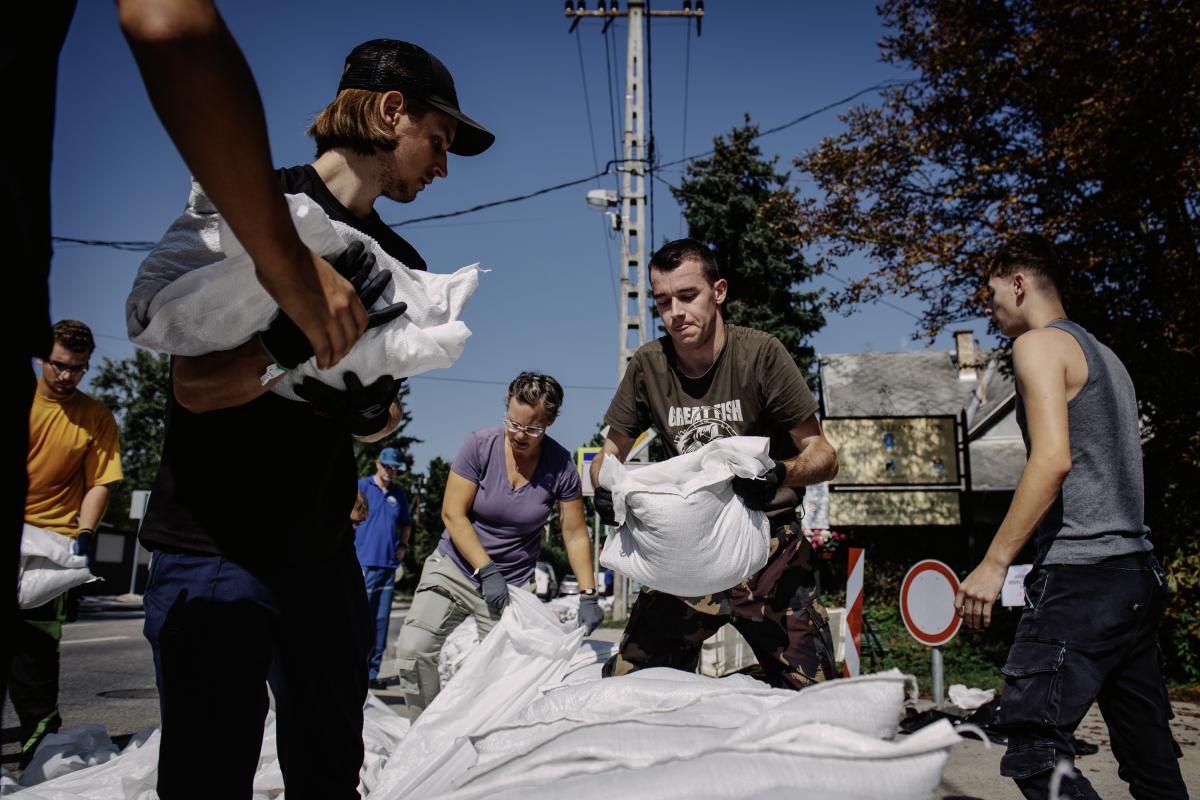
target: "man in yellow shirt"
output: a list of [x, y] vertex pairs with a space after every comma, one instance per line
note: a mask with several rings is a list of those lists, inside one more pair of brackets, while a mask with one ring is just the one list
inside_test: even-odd
[[[65, 320], [53, 325], [53, 344], [48, 360], [39, 360], [41, 371], [31, 409], [28, 458], [29, 485], [25, 508], [25, 523], [76, 539], [76, 550], [91, 562], [94, 533], [106, 509], [110, 485], [122, 478], [117, 424], [109, 409], [77, 389], [96, 344], [89, 328], [79, 321]], [[9, 692], [19, 719], [22, 741], [22, 764], [27, 763], [43, 737], [58, 730], [61, 722], [57, 707], [59, 668], [59, 643], [66, 610], [65, 593], [42, 606], [22, 611], [17, 629]]]

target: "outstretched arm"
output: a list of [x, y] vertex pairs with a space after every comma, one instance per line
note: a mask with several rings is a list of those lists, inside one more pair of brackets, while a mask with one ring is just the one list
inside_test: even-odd
[[273, 170], [262, 104], [250, 68], [211, 0], [117, 0], [121, 27], [136, 60], [152, 102], [162, 122], [191, 171], [210, 196], [254, 262], [259, 282], [311, 341], [319, 367], [329, 368], [342, 358], [362, 334], [367, 323], [366, 310], [348, 282], [299, 240]]
[[1067, 405], [1066, 358], [1055, 331], [1040, 329], [1023, 334], [1013, 343], [1013, 359], [1018, 388], [1025, 407], [1030, 445], [1030, 453], [1009, 509], [980, 565], [964, 580], [956, 597], [956, 609], [970, 628], [985, 627], [990, 624], [992, 608], [1001, 591], [1008, 568], [1031, 537], [1038, 523], [1055, 502], [1071, 466]]

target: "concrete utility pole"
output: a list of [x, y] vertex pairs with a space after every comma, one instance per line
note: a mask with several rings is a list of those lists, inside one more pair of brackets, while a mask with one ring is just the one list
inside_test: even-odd
[[697, 0], [695, 10], [690, 0], [685, 0], [682, 10], [668, 11], [648, 10], [646, 0], [629, 0], [625, 10], [620, 10], [618, 0], [609, 3], [599, 0], [596, 8], [588, 11], [586, 0], [566, 0], [565, 15], [573, 19], [569, 32], [573, 32], [582, 18], [592, 17], [605, 19], [603, 31], [618, 17], [626, 17], [628, 21], [626, 78], [623, 135], [623, 161], [616, 167], [621, 174], [620, 215], [618, 223], [621, 234], [621, 285], [618, 336], [618, 383], [635, 351], [646, 342], [647, 287], [646, 252], [646, 180], [650, 165], [645, 132], [644, 74], [644, 28], [650, 17], [696, 18], [698, 36], [704, 12], [704, 0]]
[[[626, 77], [623, 136], [623, 160], [616, 166], [621, 175], [621, 191], [618, 199], [608, 198], [608, 206], [620, 202], [621, 214], [614, 222], [621, 233], [621, 280], [618, 334], [618, 384], [623, 377], [629, 362], [638, 348], [646, 342], [647, 289], [646, 224], [647, 199], [645, 182], [649, 171], [651, 154], [647, 152], [643, 90], [645, 84], [644, 57], [644, 30], [651, 17], [695, 18], [699, 37], [704, 13], [704, 0], [697, 0], [694, 10], [691, 0], [684, 0], [681, 11], [657, 11], [648, 9], [646, 0], [628, 0], [626, 10], [620, 9], [618, 0], [599, 0], [595, 9], [588, 11], [586, 0], [566, 0], [565, 15], [573, 20], [568, 32], [574, 32], [581, 19], [591, 17], [604, 19], [603, 34], [618, 16], [628, 18]], [[618, 575], [614, 587], [613, 619], [625, 620], [630, 600], [628, 579]], [[596, 518], [595, 565], [599, 565], [599, 517]], [[646, 448], [635, 458], [646, 460]], [[604, 190], [594, 190], [601, 195], [612, 195]], [[589, 192], [589, 204], [594, 193]]]

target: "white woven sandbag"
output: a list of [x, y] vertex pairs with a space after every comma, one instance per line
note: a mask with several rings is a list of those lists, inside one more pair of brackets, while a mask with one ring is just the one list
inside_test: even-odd
[[[176, 355], [193, 356], [236, 348], [267, 327], [279, 308], [257, 281], [251, 259], [198, 185], [194, 183], [187, 208], [141, 265], [125, 307], [129, 340], [144, 347]], [[285, 195], [300, 239], [315, 252], [328, 258], [340, 253], [351, 241], [362, 241], [376, 257], [378, 269], [387, 269], [394, 278], [375, 305], [381, 308], [398, 300], [408, 303], [407, 313], [394, 321], [366, 332], [346, 357], [330, 370], [318, 370], [312, 358], [272, 387], [272, 391], [297, 400], [292, 387], [311, 375], [337, 388], [343, 388], [343, 373], [353, 370], [366, 385], [383, 375], [405, 377], [449, 366], [461, 355], [471, 331], [459, 319], [478, 283], [478, 264], [448, 275], [410, 269], [386, 253], [372, 238], [343, 223], [333, 220], [306, 194]]]
[[531, 593], [510, 586], [510, 601], [494, 629], [473, 649], [455, 675], [419, 717], [383, 769], [372, 798], [406, 798], [437, 797], [449, 787], [450, 781], [476, 761], [467, 737], [508, 721], [540, 694], [543, 687], [559, 683], [578, 650], [584, 630], [573, 624], [564, 624]]
[[612, 492], [617, 529], [606, 541], [599, 563], [656, 590], [683, 597], [697, 597], [733, 587], [765, 565], [769, 552], [769, 524], [764, 512], [747, 509], [730, 487], [733, 476], [752, 478], [761, 476], [775, 464], [768, 455], [769, 439], [762, 437], [729, 437], [710, 442], [699, 449], [632, 471], [613, 458], [605, 458], [601, 465], [599, 484]]
[[[948, 726], [919, 738], [891, 742], [904, 696], [904, 678], [897, 672], [829, 682], [797, 693], [780, 690], [756, 691], [745, 678], [671, 680], [668, 670], [646, 670], [591, 686], [558, 689], [533, 704], [515, 721], [474, 739], [478, 762], [455, 782], [454, 800], [536, 794], [551, 788], [573, 798], [611, 797], [613, 792], [650, 797], [746, 797], [781, 791], [793, 796], [803, 790], [818, 797], [929, 797], [936, 788], [950, 747], [959, 739]], [[636, 710], [637, 700], [662, 697], [647, 710]]]
[[74, 553], [74, 543], [71, 538], [61, 534], [25, 524], [22, 533], [18, 574], [18, 602], [21, 609], [35, 608], [49, 602], [64, 592], [77, 586], [98, 580], [88, 569], [86, 557]]

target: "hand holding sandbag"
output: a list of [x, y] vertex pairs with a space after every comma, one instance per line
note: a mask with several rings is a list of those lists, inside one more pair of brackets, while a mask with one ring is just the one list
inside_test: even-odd
[[509, 602], [509, 588], [495, 562], [490, 562], [476, 572], [481, 581], [481, 588], [488, 608], [498, 613], [502, 612]]
[[741, 497], [746, 507], [753, 510], [766, 510], [774, 499], [778, 490], [782, 486], [788, 470], [783, 463], [776, 463], [763, 477], [754, 479], [737, 477], [732, 478], [732, 490]]
[[604, 611], [599, 605], [597, 596], [582, 596], [579, 603], [578, 620], [586, 635], [590, 635], [599, 625], [603, 621]]
[[404, 379], [384, 375], [368, 386], [363, 385], [355, 372], [349, 371], [344, 374], [345, 391], [338, 390], [310, 376], [294, 389], [296, 394], [313, 405], [319, 412], [342, 423], [350, 434], [361, 437], [373, 435], [383, 429], [389, 420], [390, 407], [397, 396]]
[[616, 527], [615, 511], [613, 503], [613, 497], [611, 491], [602, 487], [596, 486], [594, 489], [594, 495], [593, 500], [596, 511], [601, 521], [605, 524], [611, 526]]
[[[365, 308], [369, 309], [377, 301], [393, 278], [390, 272], [382, 270], [373, 276], [369, 275], [376, 265], [375, 255], [366, 249], [362, 241], [355, 241], [330, 262], [337, 272], [350, 281]], [[281, 310], [269, 327], [258, 335], [260, 344], [278, 365], [287, 370], [291, 370], [310, 359], [315, 354], [310, 341], [300, 328]], [[376, 311], [369, 311], [367, 330], [391, 321], [407, 311], [407, 303], [399, 302]]]

